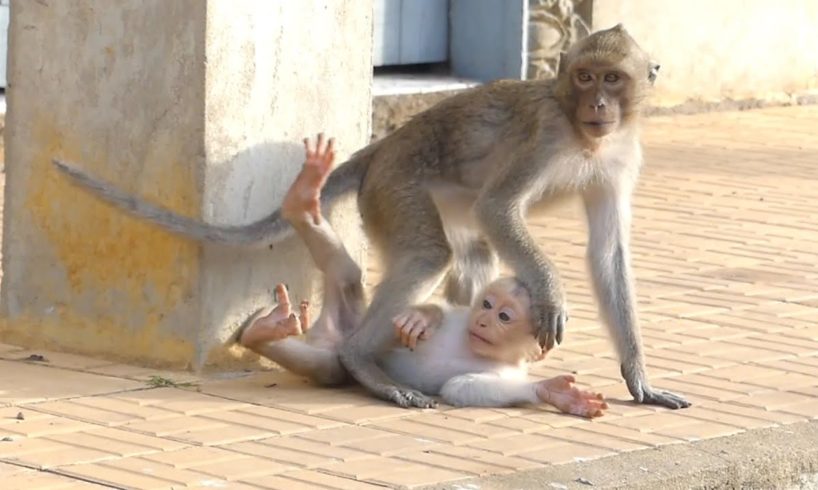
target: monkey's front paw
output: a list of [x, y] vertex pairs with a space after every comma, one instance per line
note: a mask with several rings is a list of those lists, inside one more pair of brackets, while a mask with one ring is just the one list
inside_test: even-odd
[[409, 408], [413, 407], [420, 408], [434, 408], [437, 406], [437, 402], [433, 399], [417, 391], [395, 387], [390, 389], [387, 398], [403, 408]]
[[691, 403], [683, 397], [672, 392], [651, 389], [647, 390], [644, 390], [642, 396], [642, 403], [653, 405], [657, 405], [672, 409], [677, 409], [690, 407]]
[[565, 305], [558, 306], [550, 305], [537, 305], [534, 318], [538, 318], [538, 340], [541, 346], [546, 350], [552, 349], [555, 345], [562, 343], [565, 326], [568, 320], [568, 311]]
[[651, 405], [657, 405], [672, 409], [688, 408], [692, 404], [681, 396], [670, 392], [653, 389], [647, 382], [643, 369], [628, 370], [623, 363], [621, 367], [621, 371], [630, 392], [636, 402]]

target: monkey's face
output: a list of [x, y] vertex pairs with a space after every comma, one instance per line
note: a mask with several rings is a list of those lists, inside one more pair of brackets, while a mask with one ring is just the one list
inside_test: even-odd
[[622, 108], [630, 81], [629, 76], [623, 71], [611, 66], [595, 64], [575, 67], [572, 71], [571, 76], [572, 87], [576, 100], [576, 122], [580, 131], [589, 138], [601, 138], [619, 129], [622, 118]]
[[532, 324], [530, 320], [530, 305], [527, 297], [513, 296], [506, 288], [497, 285], [490, 285], [482, 296], [479, 296], [472, 308], [469, 320], [468, 340], [471, 351], [480, 356], [514, 364], [524, 360], [531, 360], [541, 357], [542, 350], [533, 334]]

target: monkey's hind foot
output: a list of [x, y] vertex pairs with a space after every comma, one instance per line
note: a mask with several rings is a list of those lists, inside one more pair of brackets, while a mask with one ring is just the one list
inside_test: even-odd
[[403, 408], [433, 408], [437, 407], [437, 401], [417, 391], [396, 387], [394, 387], [387, 390], [387, 394], [386, 398]]

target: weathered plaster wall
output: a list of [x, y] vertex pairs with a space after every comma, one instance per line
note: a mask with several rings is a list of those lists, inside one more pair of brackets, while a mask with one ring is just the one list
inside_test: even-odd
[[655, 105], [677, 105], [691, 100], [714, 101], [729, 99], [766, 99], [787, 101], [791, 94], [802, 94], [818, 88], [818, 2], [811, 0], [793, 0], [782, 2], [763, 0], [724, 0], [716, 2], [704, 0], [677, 1], [670, 0], [595, 0], [593, 4], [592, 21], [594, 31], [623, 22], [629, 31], [662, 65], [661, 71], [651, 103]]
[[[51, 157], [60, 156], [134, 193], [189, 215], [221, 223], [249, 222], [274, 209], [302, 161], [301, 137], [321, 129], [339, 136], [341, 158], [368, 140], [371, 64], [371, 5], [367, 2], [282, 2], [166, 0], [76, 0], [60, 2], [15, 2], [12, 6], [10, 41], [3, 260], [1, 339], [155, 364], [194, 365], [225, 362], [229, 357], [219, 343], [256, 306], [269, 303], [275, 281], [289, 282], [297, 298], [313, 295], [313, 266], [295, 242], [262, 252], [201, 246], [170, 235], [124, 215], [65, 182], [50, 166]], [[361, 256], [360, 235], [354, 219], [343, 220], [352, 253]]]

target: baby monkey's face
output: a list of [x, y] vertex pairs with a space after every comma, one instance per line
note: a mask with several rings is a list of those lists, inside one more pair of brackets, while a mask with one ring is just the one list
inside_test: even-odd
[[468, 335], [469, 346], [476, 355], [514, 364], [524, 360], [533, 360], [541, 357], [542, 351], [533, 332], [530, 316], [530, 302], [527, 292], [519, 288], [512, 279], [498, 279], [489, 285], [482, 294], [477, 297], [469, 318]]

